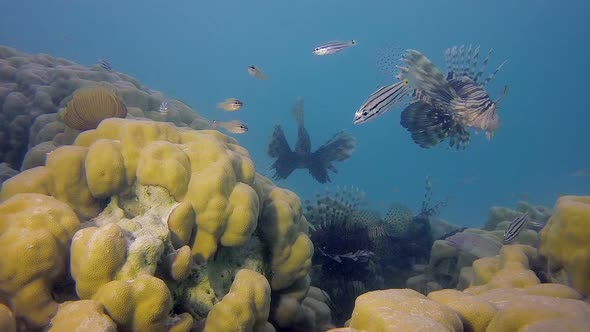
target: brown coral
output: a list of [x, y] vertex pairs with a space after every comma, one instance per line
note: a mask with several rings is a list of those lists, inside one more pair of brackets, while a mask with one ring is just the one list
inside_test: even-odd
[[105, 87], [99, 86], [79, 88], [74, 94], [72, 100], [68, 103], [65, 111], [63, 115], [63, 119], [66, 125], [73, 129], [84, 130], [95, 129], [102, 120], [113, 117], [124, 118], [127, 114], [127, 108], [120, 98], [111, 90]]

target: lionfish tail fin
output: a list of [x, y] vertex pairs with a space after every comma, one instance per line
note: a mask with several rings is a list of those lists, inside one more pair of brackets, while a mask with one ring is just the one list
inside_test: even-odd
[[448, 138], [450, 148], [461, 150], [465, 149], [469, 143], [470, 139], [470, 134], [456, 117], [456, 113], [443, 109], [435, 108], [430, 104], [420, 101], [408, 105], [401, 115], [401, 125], [409, 131], [414, 142], [422, 148], [430, 148], [437, 145]]
[[317, 149], [313, 154], [319, 158], [328, 162], [335, 161], [342, 161], [347, 159], [351, 157], [353, 152], [356, 147], [356, 138], [346, 133], [341, 131], [332, 136], [329, 140]]
[[272, 176], [274, 180], [285, 179], [293, 172], [297, 165], [297, 156], [291, 149], [287, 141], [280, 125], [276, 125], [267, 148], [267, 154], [271, 157], [276, 159], [269, 168], [274, 171]]

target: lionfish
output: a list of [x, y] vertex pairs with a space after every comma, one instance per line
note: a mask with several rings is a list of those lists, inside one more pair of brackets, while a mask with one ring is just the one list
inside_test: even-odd
[[495, 131], [499, 127], [498, 104], [508, 91], [507, 85], [499, 98], [492, 100], [485, 88], [507, 61], [502, 62], [488, 77], [482, 80], [493, 49], [489, 51], [478, 69], [480, 48], [460, 46], [449, 48], [444, 52], [448, 72], [446, 76], [423, 54], [415, 50], [406, 50], [402, 57], [403, 66], [399, 66], [398, 82], [390, 86], [383, 87], [373, 93], [355, 114], [355, 123], [361, 123], [386, 112], [396, 105], [405, 96], [411, 94], [411, 102], [401, 114], [401, 125], [409, 131], [414, 142], [424, 148], [433, 147], [448, 138], [450, 148], [464, 149], [470, 141], [469, 128], [479, 131], [485, 131], [487, 138], [491, 139]]
[[343, 132], [337, 133], [314, 152], [311, 152], [311, 140], [309, 134], [304, 126], [303, 98], [298, 98], [293, 108], [293, 112], [298, 126], [298, 136], [294, 152], [290, 147], [286, 139], [283, 131], [280, 125], [276, 125], [267, 148], [267, 154], [272, 158], [276, 158], [271, 167], [274, 171], [274, 180], [285, 179], [297, 168], [307, 168], [314, 179], [321, 183], [330, 182], [329, 170], [337, 174], [337, 169], [333, 166], [332, 162], [345, 160], [351, 157], [352, 153], [356, 147], [356, 139], [352, 136]]

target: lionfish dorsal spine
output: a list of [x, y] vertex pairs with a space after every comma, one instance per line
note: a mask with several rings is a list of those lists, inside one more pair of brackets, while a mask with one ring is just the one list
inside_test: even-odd
[[484, 86], [490, 82], [501, 69], [507, 61], [508, 60], [504, 60], [486, 79], [482, 82], [483, 87]]
[[474, 82], [478, 83], [479, 78], [480, 79], [484, 72], [486, 68], [489, 61], [489, 59], [493, 51], [493, 48], [489, 50], [484, 60], [480, 69], [474, 78]]
[[468, 76], [471, 78], [473, 78], [477, 69], [479, 58], [480, 47], [478, 45], [473, 52], [472, 61], [472, 63], [470, 67], [468, 72]]

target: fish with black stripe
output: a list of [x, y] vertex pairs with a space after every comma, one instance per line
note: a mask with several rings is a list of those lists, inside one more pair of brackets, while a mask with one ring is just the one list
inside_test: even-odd
[[507, 227], [504, 233], [504, 239], [503, 237], [504, 242], [508, 243], [509, 242], [516, 238], [525, 227], [527, 223], [528, 219], [528, 213], [524, 213], [524, 214], [514, 219]]
[[[477, 131], [485, 131], [487, 136], [490, 140], [499, 126], [498, 104], [509, 90], [505, 85], [504, 91], [498, 99], [492, 100], [485, 88], [507, 61], [502, 62], [485, 80], [480, 81], [489, 60], [492, 50], [488, 53], [478, 71], [479, 47], [475, 48], [462, 46], [447, 49], [445, 53], [448, 70], [446, 78], [427, 57], [415, 50], [408, 50], [402, 57], [405, 66], [399, 67], [400, 71], [398, 78], [408, 80], [411, 86], [415, 89], [418, 101], [423, 101], [430, 105], [430, 112], [437, 114], [452, 114], [455, 119], [452, 126], [443, 126], [442, 122], [446, 121], [449, 116], [439, 116], [439, 126], [433, 126], [431, 122], [423, 123], [417, 120], [413, 126], [402, 121], [402, 125], [412, 133], [422, 133], [426, 132], [439, 137], [453, 137], [456, 132], [457, 125]], [[460, 144], [455, 148], [465, 148], [467, 144]], [[426, 118], [431, 119], [436, 117], [432, 115]]]
[[353, 121], [354, 124], [359, 124], [364, 123], [390, 110], [405, 96], [410, 92], [409, 85], [407, 80], [403, 80], [391, 85], [381, 87], [371, 94], [355, 113]]
[[319, 56], [328, 55], [336, 53], [353, 46], [357, 44], [355, 40], [351, 40], [349, 41], [334, 41], [328, 42], [319, 46], [314, 49], [312, 53]]
[[490, 57], [490, 50], [478, 71], [479, 47], [475, 48], [462, 46], [447, 49], [445, 55], [448, 71], [446, 77], [426, 56], [415, 50], [406, 50], [401, 58], [402, 66], [397, 66], [399, 73], [396, 77], [400, 80], [391, 86], [378, 88], [361, 106], [355, 114], [353, 123], [358, 124], [366, 122], [392, 109], [406, 96], [410, 95], [411, 100], [402, 113], [400, 124], [409, 131], [414, 142], [424, 148], [430, 148], [447, 139], [451, 148], [460, 150], [466, 148], [470, 141], [469, 128], [478, 131], [485, 131], [489, 140], [499, 126], [498, 104], [508, 91], [507, 86], [498, 100], [492, 100], [484, 88], [489, 83], [502, 67], [505, 61], [490, 75], [484, 80], [480, 82]]

